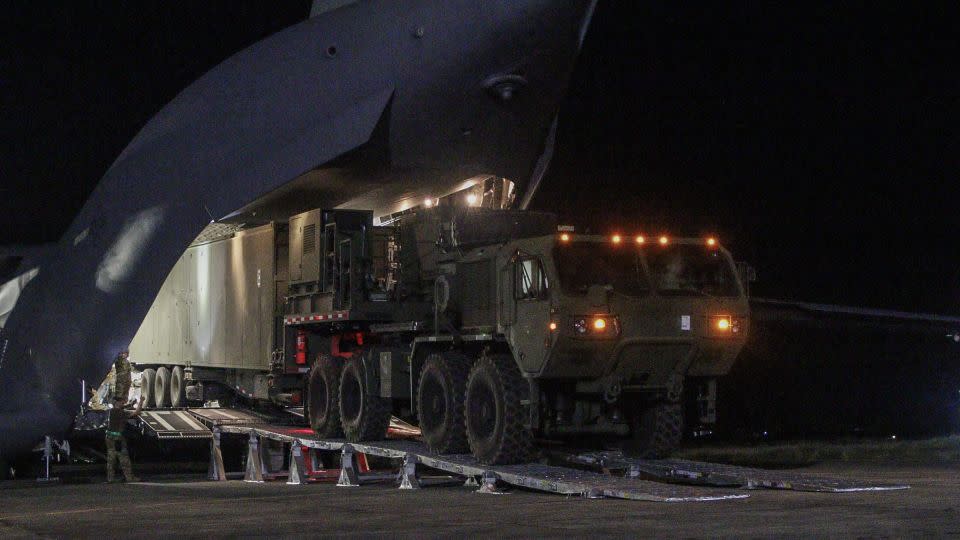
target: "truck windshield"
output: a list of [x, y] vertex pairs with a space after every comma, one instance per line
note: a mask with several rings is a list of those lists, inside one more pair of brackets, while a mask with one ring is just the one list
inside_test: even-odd
[[648, 293], [650, 289], [648, 281], [642, 268], [637, 250], [623, 247], [615, 248], [606, 243], [592, 242], [573, 242], [569, 244], [555, 247], [554, 253], [561, 286], [565, 293], [573, 295], [584, 295], [591, 285], [610, 286], [614, 292], [629, 296], [640, 296]]
[[641, 296], [649, 293], [652, 285], [660, 295], [675, 296], [686, 296], [691, 295], [732, 297], [739, 295], [736, 276], [732, 267], [720, 251], [707, 249], [703, 246], [690, 244], [674, 244], [666, 247], [652, 246], [640, 250], [627, 246], [614, 246], [605, 242], [574, 241], [568, 244], [555, 246], [554, 257], [561, 287], [567, 295], [585, 295], [591, 285], [609, 286], [614, 292], [629, 296]]
[[737, 296], [739, 293], [734, 272], [727, 260], [719, 251], [706, 249], [702, 246], [686, 244], [675, 244], [670, 247], [646, 249], [644, 253], [651, 276], [651, 280], [659, 293], [666, 295], [688, 295]]

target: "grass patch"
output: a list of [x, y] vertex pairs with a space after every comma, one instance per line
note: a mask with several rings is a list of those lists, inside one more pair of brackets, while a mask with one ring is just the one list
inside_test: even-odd
[[803, 442], [750, 446], [709, 446], [681, 449], [674, 454], [678, 458], [764, 468], [795, 468], [821, 463], [835, 462], [844, 463], [950, 465], [960, 464], [960, 435], [920, 440], [882, 440], [847, 442]]

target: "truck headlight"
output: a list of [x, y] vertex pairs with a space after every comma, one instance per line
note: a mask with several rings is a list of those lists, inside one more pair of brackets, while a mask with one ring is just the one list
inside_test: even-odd
[[573, 327], [574, 335], [578, 337], [593, 338], [614, 338], [620, 335], [620, 327], [618, 318], [612, 315], [600, 314], [602, 315], [580, 316], [573, 317]]
[[709, 318], [709, 327], [710, 333], [714, 335], [727, 336], [738, 335], [742, 333], [743, 329], [743, 318], [726, 315], [718, 315]]

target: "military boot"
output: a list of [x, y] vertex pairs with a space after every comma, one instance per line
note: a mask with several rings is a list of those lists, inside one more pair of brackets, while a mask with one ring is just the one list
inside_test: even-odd
[[132, 467], [132, 463], [128, 455], [123, 452], [120, 456], [120, 462], [124, 477], [126, 482], [137, 482], [141, 480], [133, 474]]

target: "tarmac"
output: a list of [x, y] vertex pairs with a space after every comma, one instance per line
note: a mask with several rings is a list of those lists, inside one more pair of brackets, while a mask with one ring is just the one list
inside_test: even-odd
[[411, 492], [388, 485], [338, 487], [328, 482], [295, 487], [279, 481], [259, 484], [240, 481], [210, 482], [198, 474], [143, 475], [143, 482], [132, 484], [105, 484], [101, 483], [37, 485], [31, 481], [0, 482], [0, 538], [73, 537], [377, 536], [424, 537], [446, 536], [577, 537], [591, 536], [774, 537], [790, 536], [899, 537], [960, 535], [960, 471], [950, 466], [864, 466], [834, 464], [803, 468], [800, 472], [910, 485], [912, 489], [886, 492], [820, 493], [749, 489], [747, 499], [672, 503], [570, 497], [515, 489], [503, 495], [482, 494], [463, 486], [429, 487]]

